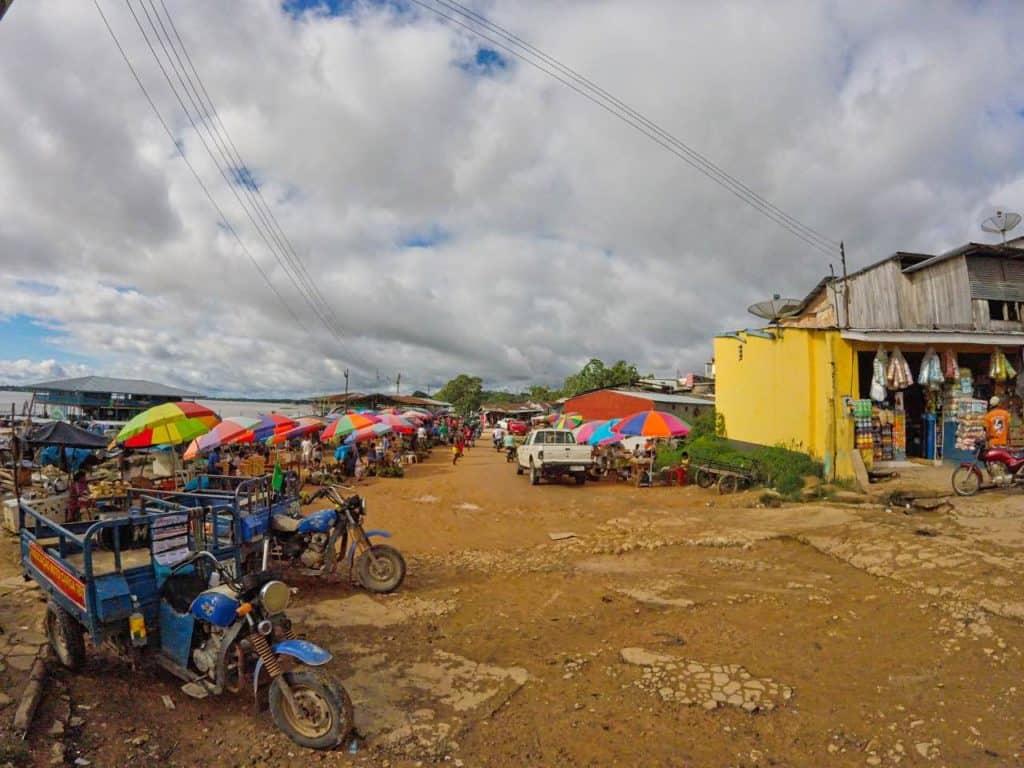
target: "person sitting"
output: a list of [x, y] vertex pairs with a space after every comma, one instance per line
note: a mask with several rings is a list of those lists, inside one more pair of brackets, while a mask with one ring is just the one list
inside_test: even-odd
[[1001, 399], [997, 396], [993, 396], [989, 402], [989, 410], [983, 421], [989, 446], [1007, 446], [1009, 441], [1010, 415], [1008, 411], [1001, 406]]

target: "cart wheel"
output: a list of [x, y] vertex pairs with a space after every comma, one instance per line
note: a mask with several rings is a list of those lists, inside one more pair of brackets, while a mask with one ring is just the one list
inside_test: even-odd
[[47, 604], [46, 625], [46, 631], [51, 646], [62, 665], [73, 672], [81, 669], [85, 662], [84, 630], [81, 624], [55, 602], [51, 601]]
[[697, 470], [695, 481], [698, 486], [702, 488], [707, 489], [715, 484], [715, 477], [709, 470], [702, 468]]
[[728, 494], [735, 493], [739, 488], [739, 478], [733, 475], [723, 475], [718, 482], [718, 490], [720, 494]]

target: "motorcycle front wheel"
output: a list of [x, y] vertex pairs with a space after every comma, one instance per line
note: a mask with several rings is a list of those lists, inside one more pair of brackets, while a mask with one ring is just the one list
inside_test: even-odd
[[279, 677], [274, 680], [269, 691], [269, 706], [274, 721], [278, 728], [297, 744], [310, 749], [330, 749], [338, 746], [354, 726], [352, 704], [345, 688], [334, 678], [319, 670], [308, 668], [303, 668], [282, 676], [291, 690], [295, 702], [294, 709], [285, 694]]
[[357, 573], [362, 586], [372, 592], [379, 593], [388, 593], [397, 589], [405, 578], [406, 566], [403, 556], [395, 548], [385, 545], [373, 545], [360, 556], [357, 563]]
[[959, 467], [954, 472], [952, 476], [952, 486], [955, 493], [961, 496], [970, 496], [975, 494], [979, 491], [981, 483], [981, 479], [972, 467]]

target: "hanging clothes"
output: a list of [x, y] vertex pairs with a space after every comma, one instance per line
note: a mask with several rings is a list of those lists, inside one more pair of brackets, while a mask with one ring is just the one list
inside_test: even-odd
[[959, 367], [956, 353], [951, 349], [947, 349], [943, 354], [943, 368], [946, 379], [954, 380], [959, 377]]

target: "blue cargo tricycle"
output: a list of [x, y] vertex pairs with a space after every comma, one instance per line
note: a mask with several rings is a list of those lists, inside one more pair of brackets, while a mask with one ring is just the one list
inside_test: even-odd
[[275, 505], [290, 503], [271, 494], [269, 478], [250, 478], [228, 487], [183, 493], [131, 490], [127, 512], [104, 520], [57, 524], [22, 501], [19, 506], [21, 554], [25, 577], [35, 580], [48, 596], [46, 627], [48, 639], [59, 661], [70, 670], [80, 669], [84, 662], [86, 633], [95, 647], [106, 643], [135, 664], [149, 658], [184, 681], [182, 692], [197, 698], [252, 689], [254, 697], [267, 682], [269, 706], [275, 724], [300, 746], [319, 749], [336, 747], [353, 726], [352, 702], [341, 684], [322, 669], [332, 654], [312, 643], [297, 638], [286, 615], [291, 589], [265, 570], [247, 573], [243, 564], [261, 549]]

